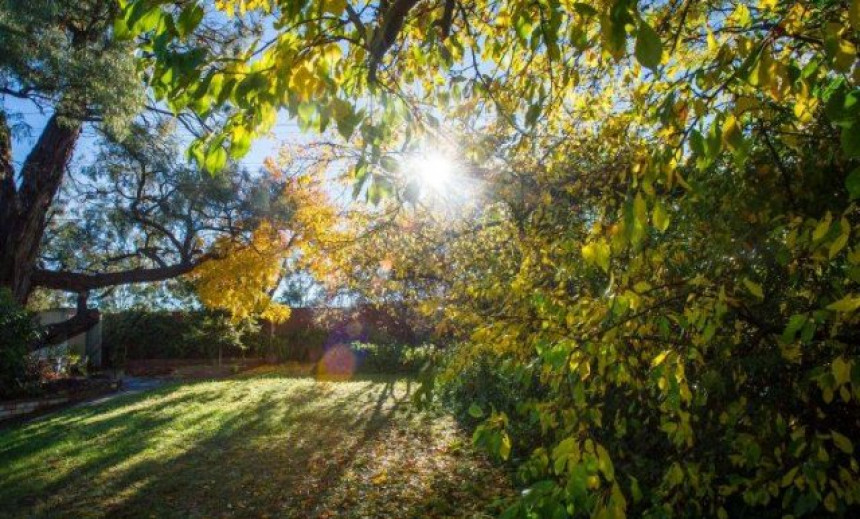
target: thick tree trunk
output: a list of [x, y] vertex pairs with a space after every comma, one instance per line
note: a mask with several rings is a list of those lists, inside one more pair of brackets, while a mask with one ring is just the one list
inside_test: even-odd
[[31, 280], [46, 222], [47, 213], [59, 189], [67, 166], [81, 132], [82, 122], [63, 120], [55, 113], [48, 121], [46, 126], [22, 167], [20, 185], [16, 186], [11, 163], [11, 141], [5, 118], [0, 122], [0, 172], [3, 176], [0, 185], [0, 287], [9, 288], [18, 302], [25, 305], [31, 290]]

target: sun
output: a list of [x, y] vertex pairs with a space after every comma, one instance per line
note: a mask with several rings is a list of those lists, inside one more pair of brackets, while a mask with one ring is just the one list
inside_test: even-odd
[[441, 193], [450, 188], [458, 167], [456, 162], [448, 156], [436, 151], [432, 151], [419, 155], [413, 159], [413, 170], [423, 185], [438, 193]]

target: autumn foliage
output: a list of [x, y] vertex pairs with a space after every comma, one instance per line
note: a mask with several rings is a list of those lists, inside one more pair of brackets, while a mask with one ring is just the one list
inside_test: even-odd
[[[305, 128], [325, 131], [332, 125], [357, 154], [351, 177], [357, 195], [379, 205], [369, 213], [380, 217], [359, 248], [326, 260], [347, 268], [353, 288], [376, 296], [405, 298], [424, 308], [455, 345], [436, 379], [442, 385], [470, 373], [475, 362], [485, 362], [523, 389], [514, 406], [486, 398], [469, 413], [480, 421], [474, 440], [500, 459], [514, 463], [525, 491], [507, 512], [508, 517], [754, 517], [855, 516], [860, 506], [860, 471], [853, 444], [860, 435], [860, 250], [857, 239], [860, 186], [860, 68], [857, 57], [860, 4], [856, 0], [827, 2], [711, 2], [561, 1], [397, 2], [362, 5], [324, 0], [307, 2], [219, 2], [218, 7], [239, 18], [252, 13], [274, 15], [285, 29], [268, 45], [248, 48], [247, 59], [225, 65], [172, 59], [182, 46], [153, 48], [154, 89], [184, 105], [215, 102], [235, 112], [221, 130], [197, 142], [193, 151], [207, 169], [218, 169], [229, 152], [242, 155], [246, 136], [266, 131], [283, 108]], [[416, 135], [432, 145], [455, 146], [479, 188], [473, 204], [441, 220], [424, 212], [398, 213], [396, 207], [425, 205], [399, 157], [420, 146]], [[130, 3], [120, 27], [133, 33], [157, 32], [182, 41], [182, 12], [143, 1]]]

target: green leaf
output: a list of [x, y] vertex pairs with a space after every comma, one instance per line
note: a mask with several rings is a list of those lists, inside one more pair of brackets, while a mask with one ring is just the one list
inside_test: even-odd
[[638, 480], [632, 476], [628, 476], [630, 480], [630, 486], [631, 496], [635, 504], [642, 500], [643, 495], [641, 490], [639, 484]]
[[733, 115], [729, 114], [724, 121], [722, 129], [722, 139], [729, 151], [736, 153], [742, 150], [744, 142], [743, 134], [737, 120]]
[[248, 151], [250, 147], [252, 139], [251, 138], [251, 134], [244, 126], [236, 126], [233, 130], [231, 135], [230, 156], [231, 158], [236, 159], [243, 157]]
[[610, 16], [601, 16], [600, 25], [601, 37], [603, 48], [615, 58], [619, 59], [623, 56], [626, 40], [626, 31], [623, 23], [617, 20], [613, 20]]
[[790, 317], [788, 324], [784, 330], [781, 338], [783, 342], [788, 343], [793, 342], [797, 334], [803, 327], [807, 323], [808, 317], [802, 314], [797, 314]]
[[609, 482], [613, 482], [615, 474], [613, 464], [608, 452], [603, 446], [598, 444], [596, 447], [596, 451], [598, 459], [598, 468], [600, 471]]
[[848, 191], [850, 199], [854, 200], [855, 199], [860, 198], [860, 167], [857, 167], [849, 173], [845, 180], [845, 186]]
[[316, 113], [316, 106], [312, 103], [301, 103], [298, 107], [298, 115], [300, 119], [306, 121], [310, 121]]
[[483, 417], [484, 415], [482, 408], [475, 403], [472, 403], [468, 409], [468, 414], [472, 417], [477, 419]]
[[585, 17], [594, 16], [599, 12], [595, 8], [590, 5], [585, 3], [578, 2], [573, 4], [574, 10], [579, 14]]
[[114, 39], [121, 41], [132, 39], [134, 35], [131, 31], [126, 22], [123, 18], [118, 18], [114, 20], [113, 29]]
[[852, 454], [854, 449], [852, 442], [845, 436], [833, 430], [831, 430], [832, 439], [835, 445], [846, 454]]
[[828, 251], [828, 255], [829, 259], [832, 259], [844, 248], [848, 241], [850, 234], [843, 232], [833, 241], [829, 247]]
[[748, 291], [759, 299], [764, 299], [764, 296], [762, 286], [750, 280], [745, 278], [743, 282]]
[[180, 37], [185, 37], [194, 31], [202, 20], [204, 15], [204, 11], [203, 8], [196, 4], [191, 4], [184, 8], [177, 20], [176, 28]]
[[147, 2], [138, 2], [133, 5], [128, 17], [127, 24], [132, 33], [138, 34], [148, 32], [153, 30], [157, 27], [162, 16], [161, 8], [157, 5], [148, 9], [151, 5]]
[[541, 113], [542, 109], [542, 105], [539, 101], [538, 103], [531, 104], [528, 109], [525, 116], [525, 122], [526, 126], [531, 127], [536, 123]]
[[860, 0], [851, 0], [849, 6], [849, 11], [848, 16], [850, 24], [855, 31], [860, 31]]
[[661, 203], [656, 203], [653, 210], [652, 215], [652, 220], [655, 228], [661, 232], [665, 232], [670, 224], [670, 218], [667, 213], [663, 207]]
[[853, 158], [860, 157], [860, 124], [855, 122], [853, 125], [843, 128], [841, 134], [841, 146], [846, 158]]
[[781, 482], [781, 487], [787, 487], [793, 483], [799, 469], [799, 466], [795, 466], [783, 475]]
[[336, 121], [338, 132], [344, 139], [348, 141], [351, 137], [354, 132], [357, 122], [354, 118], [343, 118]]
[[647, 206], [646, 202], [642, 196], [641, 192], [637, 192], [637, 193], [634, 199], [633, 208], [637, 224], [640, 228], [644, 228], [648, 225]]
[[205, 170], [211, 174], [217, 173], [223, 169], [227, 161], [227, 152], [219, 143], [213, 145], [207, 150], [203, 165]]
[[635, 55], [638, 61], [645, 67], [654, 70], [656, 70], [660, 63], [662, 58], [662, 44], [658, 35], [650, 25], [644, 21], [640, 21], [635, 46]]
[[382, 169], [388, 172], [394, 173], [399, 170], [399, 162], [393, 157], [389, 156], [385, 156], [380, 159], [380, 165]]
[[832, 216], [830, 212], [827, 212], [824, 218], [817, 225], [813, 231], [812, 236], [813, 242], [817, 242], [821, 240], [827, 234], [830, 229], [832, 222]]
[[832, 122], [839, 126], [851, 126], [855, 120], [860, 116], [860, 90], [847, 91], [844, 85], [832, 93], [825, 106], [825, 113]]

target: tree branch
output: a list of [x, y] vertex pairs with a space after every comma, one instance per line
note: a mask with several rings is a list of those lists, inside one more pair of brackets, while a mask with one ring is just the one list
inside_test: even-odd
[[368, 79], [371, 84], [376, 84], [376, 76], [378, 67], [385, 54], [395, 42], [404, 24], [406, 15], [420, 0], [395, 0], [387, 10], [384, 15], [379, 25], [374, 32], [374, 37], [370, 47], [370, 54]]
[[65, 321], [44, 326], [44, 333], [38, 343], [34, 344], [35, 348], [56, 344], [87, 331], [94, 326], [100, 321], [100, 312], [95, 309], [87, 309], [88, 292], [79, 292], [77, 300], [77, 307], [76, 314], [71, 318]]
[[51, 289], [72, 292], [79, 292], [103, 288], [111, 286], [162, 281], [180, 276], [188, 273], [203, 262], [216, 258], [215, 254], [205, 254], [194, 260], [185, 261], [169, 266], [153, 268], [139, 268], [116, 272], [98, 273], [90, 273], [63, 271], [55, 271], [35, 268], [32, 279], [33, 285]]

